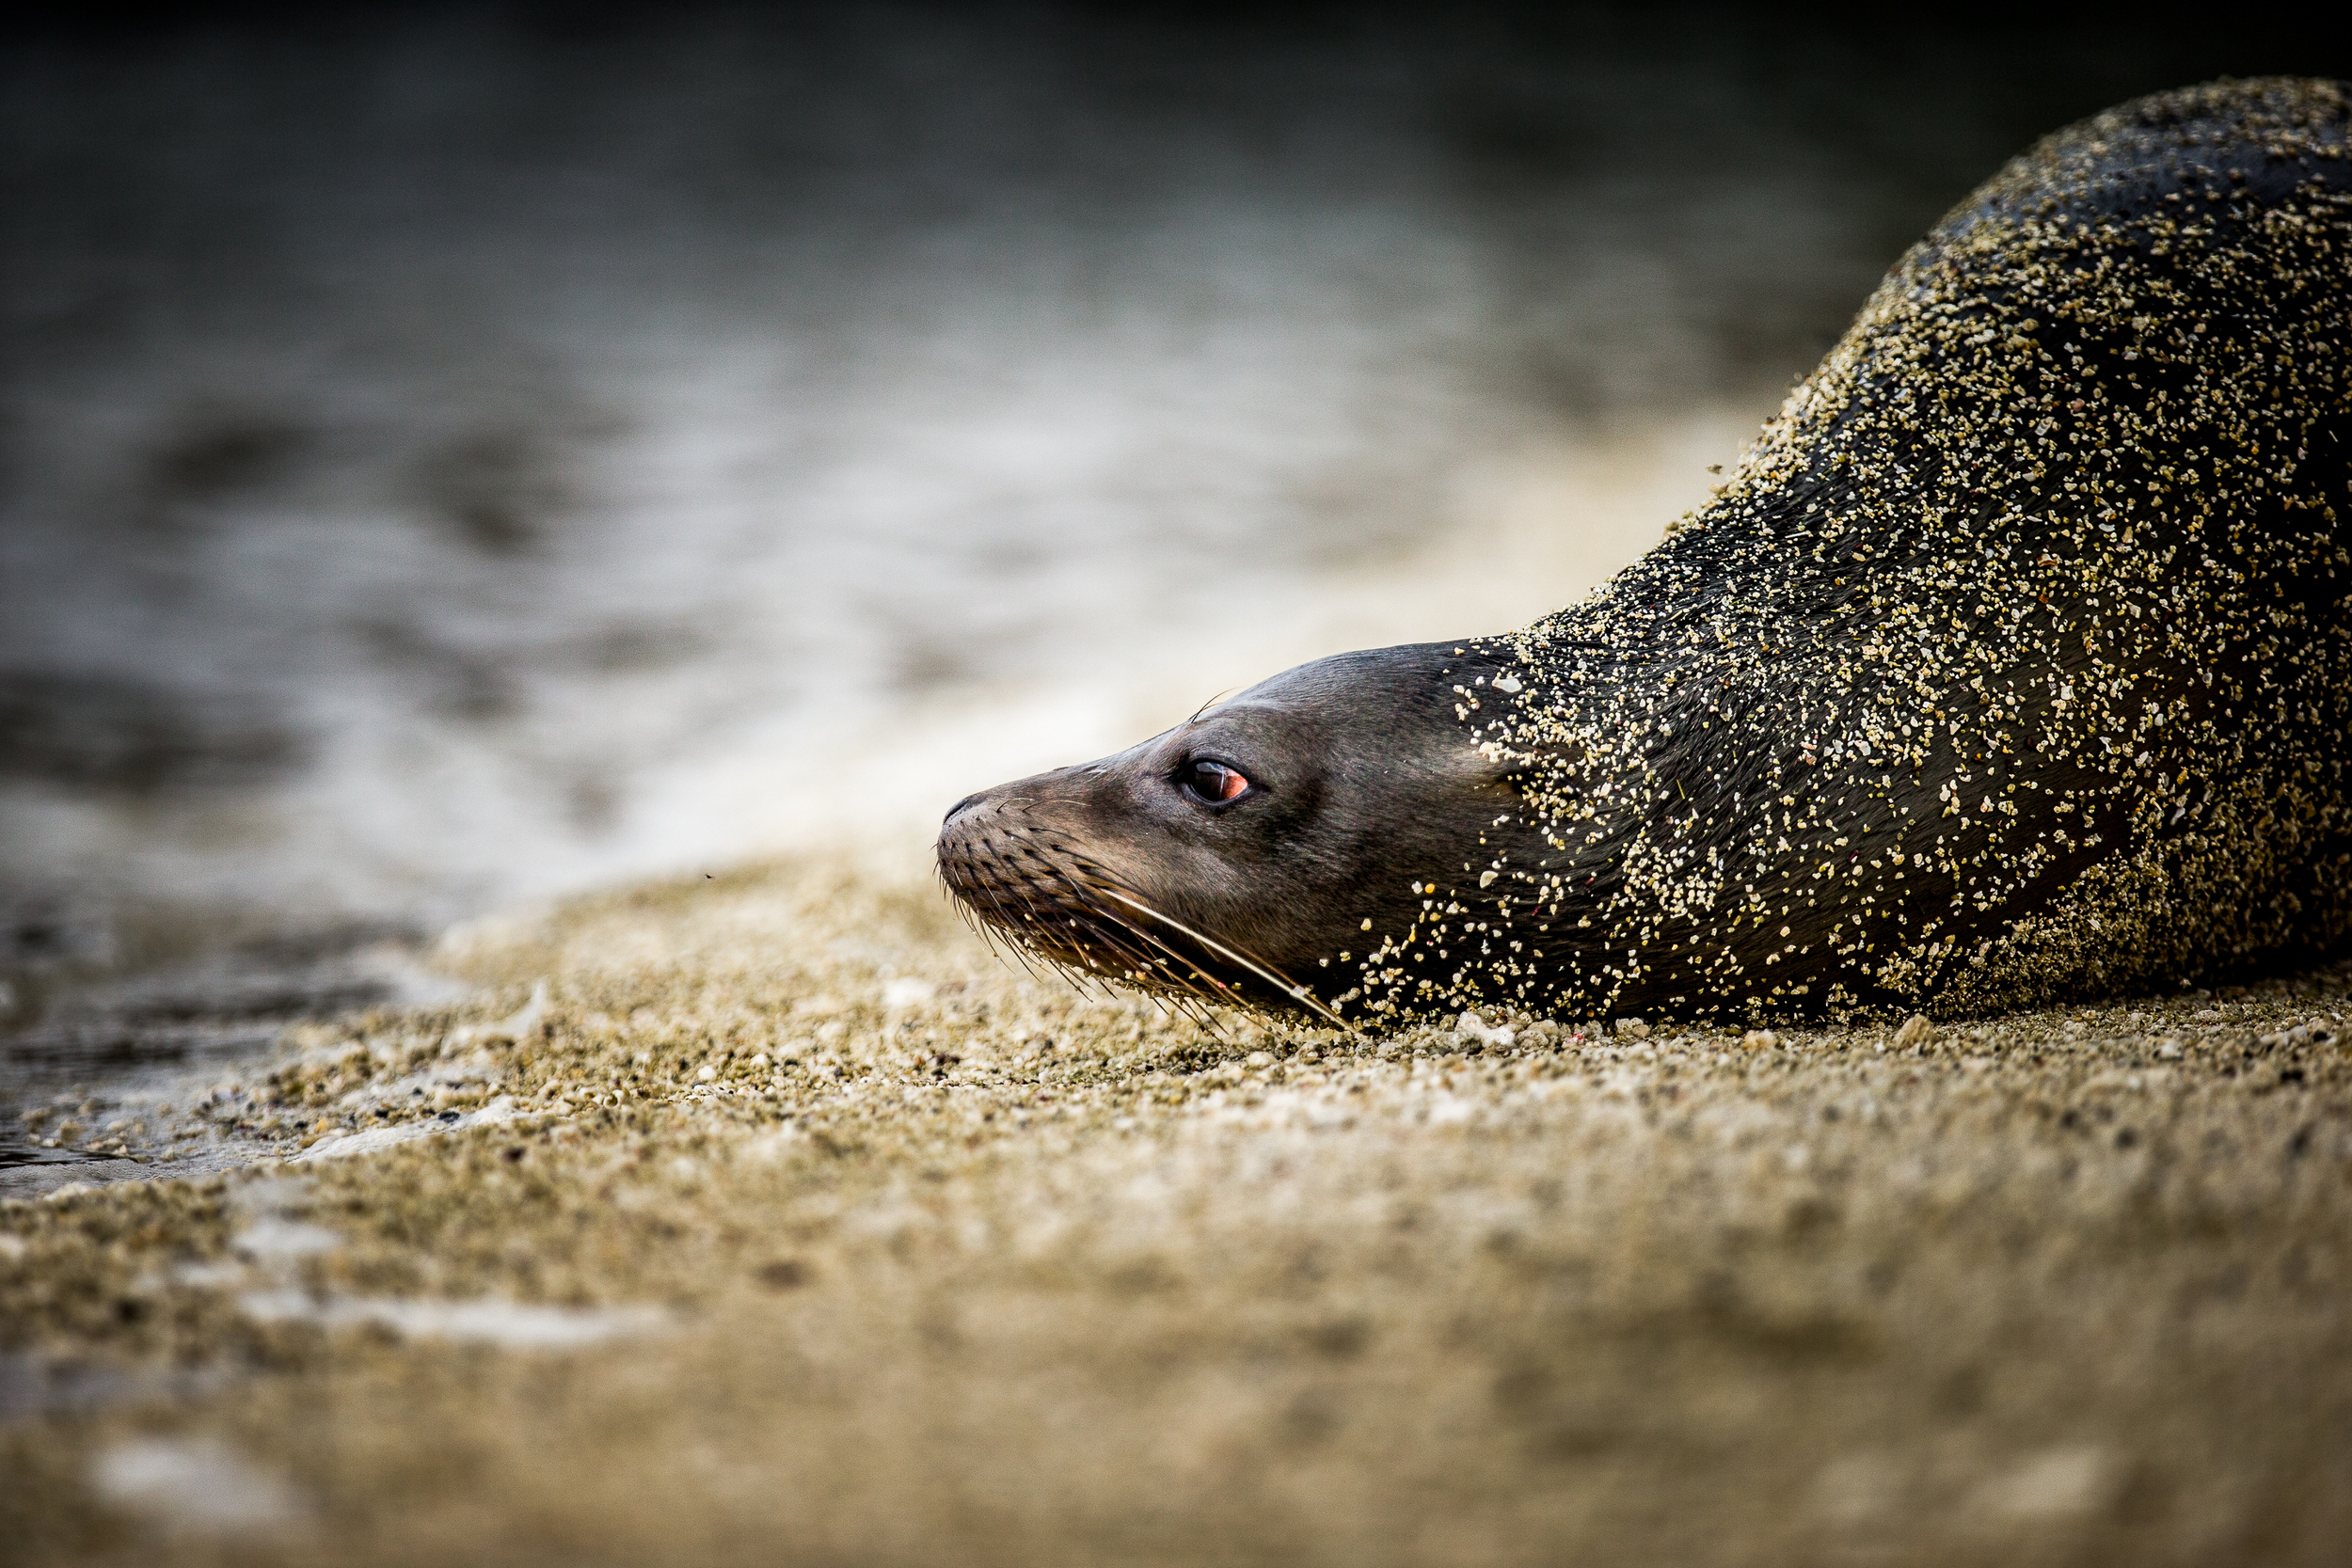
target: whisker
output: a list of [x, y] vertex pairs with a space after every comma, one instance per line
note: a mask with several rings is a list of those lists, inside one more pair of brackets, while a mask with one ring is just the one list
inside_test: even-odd
[[1308, 988], [1293, 984], [1274, 969], [1188, 927], [1163, 912], [1106, 886], [1099, 891], [1166, 925], [1205, 947], [1249, 971], [1310, 1010], [1343, 1029], [1346, 1025], [1337, 1013], [1312, 996]]
[[1002, 801], [1002, 809], [1019, 814], [1022, 823], [973, 845], [957, 846], [939, 864], [939, 873], [968, 920], [995, 951], [999, 935], [1032, 980], [1042, 980], [1034, 958], [1085, 994], [1112, 997], [1114, 982], [1140, 987], [1173, 1005], [1204, 1029], [1224, 1036], [1220, 1009], [1250, 1010], [1254, 1004], [1242, 990], [1152, 927], [1155, 926], [1193, 943], [1198, 951], [1269, 986], [1276, 994], [1336, 1027], [1348, 1027], [1339, 1014], [1275, 967], [1237, 944], [1207, 935], [1124, 890], [1063, 833], [1034, 819], [1029, 800]]
[[1187, 726], [1199, 722], [1200, 717], [1235, 689], [1228, 688], [1215, 694], [1204, 702], [1186, 721]]
[[[1168, 970], [1163, 965], [1163, 973], [1184, 994], [1200, 998], [1204, 1002], [1222, 1001], [1230, 1005], [1248, 1005], [1228, 984], [1203, 973], [1174, 947], [1111, 911], [1103, 910], [1103, 917], [1115, 922], [1122, 928], [1178, 961], [1181, 970]], [[1062, 880], [1082, 897], [1090, 898], [1097, 890], [1064, 872]], [[1201, 983], [1216, 988], [1216, 995], [1199, 990]]]

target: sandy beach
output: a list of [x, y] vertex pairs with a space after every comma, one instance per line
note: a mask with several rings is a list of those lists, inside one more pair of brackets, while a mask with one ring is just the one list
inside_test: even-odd
[[612, 895], [455, 930], [429, 957], [468, 999], [295, 1026], [261, 1060], [136, 1102], [41, 1107], [26, 1132], [112, 1162], [18, 1168], [0, 1215], [0, 1531], [16, 1561], [1682, 1562], [2330, 1561], [2351, 1522], [2352, 1069], [2344, 971], [1987, 1022], [1943, 1021], [1925, 1043], [1897, 1043], [1895, 1022], [1772, 1037], [1582, 1026], [1350, 1036], [1185, 1019], [1002, 964], [959, 924], [916, 861], [791, 862]]
[[1907, 245], [2034, 137], [2129, 96], [2219, 76], [2321, 69], [2294, 29], [2129, 27], [1891, 10], [1871, 26], [1670, 8], [1117, 8], [1023, 5], [615, 8], [593, 27], [553, 7], [177, 8], [148, 25], [53, 8], [0, 51], [0, 1564], [1833, 1564], [2336, 1563], [2352, 1524], [2352, 963], [2056, 1012], [1771, 1032], [1510, 1017], [1366, 1036], [1183, 1014], [1024, 971], [957, 920], [928, 859], [943, 809], [974, 789], [1120, 749], [1301, 659], [1528, 625], [1604, 582], [1706, 498]]

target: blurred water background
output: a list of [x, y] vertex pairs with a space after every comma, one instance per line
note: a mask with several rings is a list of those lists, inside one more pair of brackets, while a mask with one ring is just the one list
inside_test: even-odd
[[17, 1070], [145, 1051], [238, 1047], [290, 1012], [401, 993], [405, 946], [454, 919], [583, 887], [818, 844], [924, 845], [944, 805], [972, 787], [1127, 744], [1284, 665], [1341, 648], [1504, 628], [1563, 604], [1652, 543], [1836, 336], [1886, 265], [1947, 206], [2036, 135], [2132, 94], [2231, 71], [2312, 69], [2293, 47], [2084, 28], [1964, 36], [1906, 15], [1866, 32], [1676, 8], [1221, 12], [1035, 6], [409, 9], [318, 14], [200, 8], [118, 31], [70, 22], [11, 24], [0, 90], [0, 1024]]

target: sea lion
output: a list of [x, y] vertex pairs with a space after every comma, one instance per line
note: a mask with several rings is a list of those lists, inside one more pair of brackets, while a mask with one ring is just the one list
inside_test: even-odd
[[1059, 966], [1162, 991], [1360, 1020], [1491, 1006], [1571, 1017], [1990, 1009], [2164, 984], [2340, 942], [2352, 919], [2344, 744], [2352, 713], [2352, 559], [2342, 539], [2352, 504], [2352, 94], [2340, 83], [2281, 79], [2215, 84], [2142, 99], [2056, 134], [2009, 165], [1906, 254], [1708, 501], [1591, 597], [1516, 633], [1342, 655], [1288, 671], [1125, 752], [969, 796], [947, 815], [937, 847], [946, 884], [989, 927]]

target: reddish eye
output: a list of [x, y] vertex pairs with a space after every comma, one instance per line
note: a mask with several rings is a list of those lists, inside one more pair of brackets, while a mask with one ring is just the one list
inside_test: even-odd
[[1210, 803], [1221, 803], [1234, 800], [1249, 788], [1249, 780], [1237, 770], [1213, 761], [1200, 760], [1189, 764], [1183, 777], [1184, 785], [1193, 794]]

